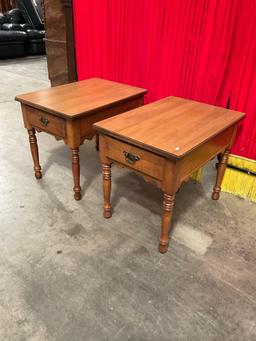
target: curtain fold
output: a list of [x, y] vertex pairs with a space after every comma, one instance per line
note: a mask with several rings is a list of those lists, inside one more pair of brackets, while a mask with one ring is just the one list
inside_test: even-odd
[[256, 155], [256, 55], [256, 2], [252, 0], [141, 0], [74, 0], [75, 33], [76, 43], [77, 63], [79, 79], [84, 79], [92, 77], [100, 77], [146, 88], [150, 91], [146, 97], [146, 103], [171, 95], [183, 97], [246, 112], [247, 116], [240, 128], [232, 152], [245, 157], [255, 159]]
[[230, 82], [232, 85], [230, 97], [230, 108], [240, 111], [246, 112], [247, 116], [238, 132], [237, 138], [233, 147], [232, 152], [237, 155], [243, 156], [255, 160], [256, 158], [256, 2], [252, 0], [245, 0], [240, 2], [237, 11], [239, 14], [237, 18], [237, 23], [234, 34], [235, 34], [232, 54], [230, 78]]

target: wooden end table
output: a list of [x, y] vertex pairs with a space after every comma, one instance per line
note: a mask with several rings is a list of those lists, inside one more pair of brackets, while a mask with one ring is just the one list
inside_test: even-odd
[[114, 162], [130, 169], [142, 175], [146, 180], [155, 183], [164, 193], [162, 221], [159, 248], [160, 253], [164, 253], [168, 250], [170, 225], [175, 201], [175, 195], [183, 181], [188, 180], [191, 174], [200, 168], [215, 156], [221, 154], [217, 170], [217, 177], [211, 198], [218, 201], [221, 189], [221, 184], [228, 160], [229, 150], [235, 138], [237, 123], [244, 117], [243, 113], [176, 97], [169, 97], [94, 124], [95, 128], [99, 134], [100, 156], [103, 168], [104, 218], [110, 218], [112, 214], [110, 199], [111, 189], [111, 163]]
[[42, 131], [54, 135], [57, 140], [63, 140], [71, 148], [72, 154], [72, 167], [74, 182], [74, 196], [76, 200], [81, 200], [80, 174], [79, 147], [83, 143], [85, 139], [91, 139], [95, 133], [93, 129], [93, 123], [124, 112], [140, 106], [144, 104], [144, 96], [147, 90], [127, 85], [101, 79], [94, 78], [88, 80], [72, 83], [43, 90], [16, 96], [16, 100], [21, 102], [23, 117], [25, 127], [28, 131], [31, 151], [34, 164], [35, 177], [39, 180], [42, 176], [39, 160], [37, 141], [35, 131], [40, 132]]

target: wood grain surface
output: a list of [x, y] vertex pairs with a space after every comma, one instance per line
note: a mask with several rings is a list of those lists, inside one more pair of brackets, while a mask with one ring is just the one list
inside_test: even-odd
[[180, 158], [206, 141], [217, 135], [243, 118], [246, 114], [223, 108], [194, 101], [175, 97], [168, 97], [158, 101], [105, 120], [94, 124], [96, 130], [106, 134], [136, 145], [165, 156]]
[[100, 109], [107, 108], [115, 103], [124, 102], [130, 99], [138, 97], [147, 92], [147, 90], [106, 80], [95, 78], [77, 82], [76, 82], [25, 94], [16, 96], [16, 100], [24, 104], [43, 110], [61, 117], [73, 119], [82, 115], [90, 114]]

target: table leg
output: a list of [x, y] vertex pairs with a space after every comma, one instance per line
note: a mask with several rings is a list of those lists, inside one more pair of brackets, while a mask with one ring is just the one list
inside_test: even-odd
[[229, 150], [228, 149], [224, 151], [219, 159], [219, 162], [217, 168], [217, 174], [216, 181], [215, 185], [213, 189], [212, 198], [214, 200], [218, 200], [220, 195], [221, 189], [221, 184], [224, 176], [228, 161], [229, 154]]
[[160, 239], [159, 248], [160, 253], [166, 253], [168, 249], [169, 239], [169, 233], [171, 220], [172, 218], [173, 210], [175, 202], [175, 194], [173, 195], [164, 194], [163, 206], [162, 223]]
[[39, 156], [38, 149], [37, 140], [34, 127], [33, 129], [28, 129], [29, 139], [30, 147], [33, 160], [34, 164], [34, 170], [36, 179], [40, 179], [42, 178], [41, 167], [39, 161]]
[[80, 178], [80, 167], [79, 152], [79, 148], [75, 148], [77, 149], [71, 149], [72, 153], [72, 168], [74, 183], [74, 189], [73, 187], [74, 192], [74, 196], [75, 200], [79, 200], [81, 199], [81, 195]]
[[96, 138], [96, 150], [99, 151], [99, 136], [96, 132], [95, 140]]
[[103, 214], [106, 219], [111, 218], [112, 214], [112, 209], [110, 201], [111, 191], [111, 164], [103, 164], [102, 166], [103, 184], [104, 203], [104, 212]]

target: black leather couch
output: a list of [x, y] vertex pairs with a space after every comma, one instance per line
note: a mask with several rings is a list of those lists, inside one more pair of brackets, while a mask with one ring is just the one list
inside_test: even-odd
[[17, 7], [4, 14], [0, 13], [0, 59], [21, 57], [27, 55], [36, 55], [45, 54], [45, 42], [44, 44], [45, 33], [42, 18], [41, 6], [40, 5], [41, 0], [32, 1], [34, 0], [17, 0]]

